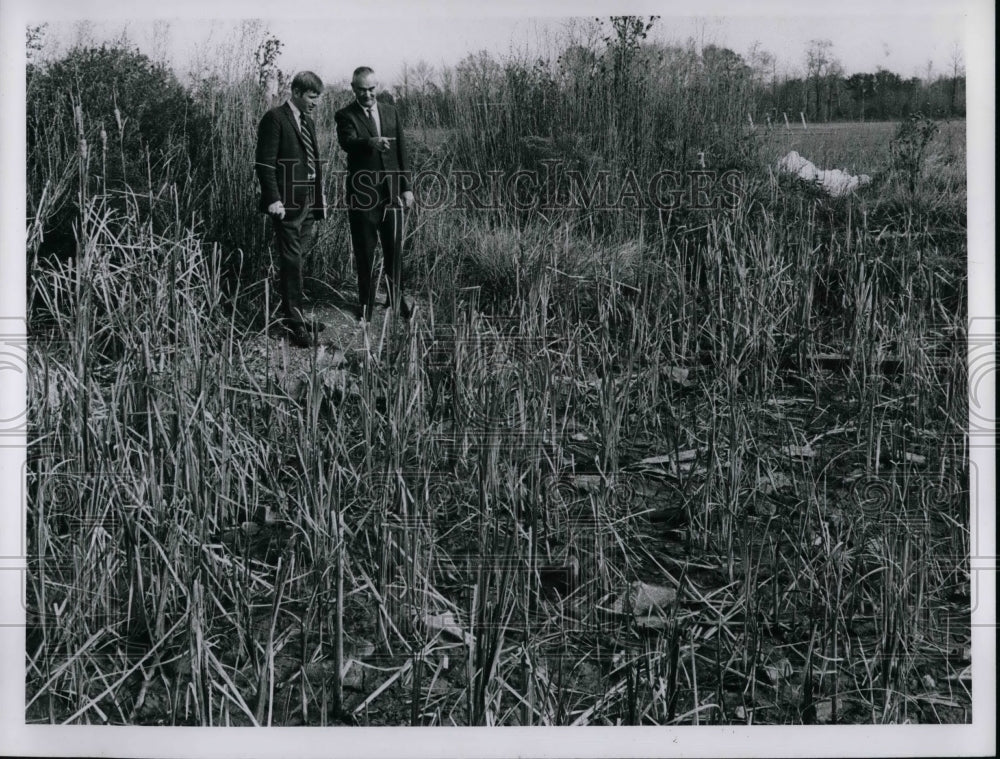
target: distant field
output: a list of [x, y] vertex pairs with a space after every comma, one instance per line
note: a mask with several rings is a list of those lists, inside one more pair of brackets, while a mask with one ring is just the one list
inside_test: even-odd
[[[809, 125], [804, 129], [800, 123], [789, 128], [779, 127], [762, 136], [763, 155], [774, 162], [791, 150], [795, 150], [821, 168], [839, 168], [855, 173], [873, 173], [885, 165], [889, 158], [889, 147], [898, 127], [898, 122], [842, 122], [838, 123]], [[928, 165], [949, 166], [964, 173], [966, 144], [965, 121], [939, 122], [939, 129], [928, 155]]]
[[[861, 173], [873, 174], [887, 167], [890, 155], [890, 145], [900, 122], [845, 122], [826, 124], [810, 124], [804, 130], [800, 122], [789, 129], [782, 127], [769, 130], [759, 128], [761, 157], [771, 165], [790, 151], [795, 150], [821, 168], [840, 168], [856, 174]], [[938, 132], [928, 152], [925, 170], [945, 173], [963, 184], [966, 167], [966, 137], [964, 119], [938, 123]], [[433, 152], [441, 149], [453, 134], [455, 130], [416, 127], [412, 130], [411, 142]]]

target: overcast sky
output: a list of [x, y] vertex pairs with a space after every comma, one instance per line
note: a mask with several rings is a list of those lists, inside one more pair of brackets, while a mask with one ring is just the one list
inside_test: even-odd
[[[293, 3], [265, 3], [243, 0], [238, 3], [184, 2], [149, 6], [115, 1], [60, 3], [50, 1], [35, 4], [29, 14], [39, 21], [50, 21], [47, 33], [50, 51], [62, 49], [83, 37], [99, 42], [120, 37], [123, 33], [143, 51], [166, 59], [182, 74], [230, 43], [242, 19], [260, 17], [262, 26], [284, 43], [279, 65], [285, 70], [313, 69], [330, 84], [347, 78], [352, 68], [363, 63], [379, 70], [386, 85], [399, 79], [404, 61], [411, 65], [423, 60], [434, 66], [454, 64], [470, 52], [544, 51], [588, 17], [628, 12], [661, 15], [653, 34], [662, 41], [682, 43], [691, 38], [700, 44], [720, 44], [745, 55], [755, 44], [777, 56], [779, 73], [800, 74], [809, 39], [828, 38], [847, 74], [884, 67], [905, 76], [926, 76], [929, 63], [933, 76], [951, 71], [953, 57], [964, 49], [968, 30], [961, 3], [932, 2], [846, 1], [834, 3], [787, 2], [741, 3], [704, 0], [697, 2], [533, 2], [477, 3], [442, 0], [403, 3], [392, 0], [367, 5], [297, 0]], [[274, 10], [292, 8], [283, 16]]]

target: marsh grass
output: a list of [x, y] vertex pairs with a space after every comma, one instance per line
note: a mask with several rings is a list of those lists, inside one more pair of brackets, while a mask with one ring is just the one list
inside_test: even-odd
[[[217, 109], [215, 149], [236, 145], [205, 188], [205, 222], [186, 216], [184, 197], [163, 191], [164, 225], [153, 228], [138, 209], [110, 202], [79, 144], [35, 188], [28, 252], [34, 313], [29, 350], [27, 721], [33, 722], [224, 725], [362, 724], [485, 725], [964, 722], [970, 719], [970, 681], [962, 674], [969, 631], [966, 325], [963, 212], [938, 182], [915, 190], [888, 174], [880, 198], [824, 199], [770, 175], [739, 138], [715, 151], [754, 166], [737, 207], [702, 215], [605, 214], [417, 213], [410, 227], [407, 277], [422, 306], [419, 319], [371, 326], [347, 362], [348, 383], [333, 382], [319, 349], [296, 353], [272, 336], [266, 252], [240, 157], [252, 138], [245, 115], [255, 89], [204, 92]], [[501, 68], [498, 108], [488, 125], [473, 107], [483, 93], [467, 82], [433, 127], [458, 130], [459, 143], [429, 150], [423, 159], [515, 167], [532, 158], [504, 122], [527, 108], [542, 136], [570, 112], [575, 84], [537, 89], [558, 71]], [[570, 141], [570, 152], [592, 151], [605, 166], [688, 160], [684, 125], [706, 118], [680, 76], [656, 105], [690, 110], [630, 113], [670, 132], [669, 141], [614, 145], [603, 136]], [[58, 262], [36, 257], [50, 187], [77, 176], [76, 254]], [[662, 614], [632, 609], [636, 581], [674, 593]], [[600, 80], [582, 105], [598, 133], [614, 92]], [[333, 253], [313, 267], [317, 280], [348, 278], [350, 265]], [[738, 121], [739, 97], [709, 101], [716, 119]], [[345, 240], [345, 219], [333, 219], [318, 248]], [[240, 229], [231, 240], [208, 242], [213, 224]], [[231, 255], [252, 263], [232, 277]]]

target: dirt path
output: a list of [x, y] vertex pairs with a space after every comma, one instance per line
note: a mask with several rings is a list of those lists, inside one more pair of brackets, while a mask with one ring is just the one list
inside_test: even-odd
[[[351, 370], [359, 365], [366, 354], [380, 355], [394, 329], [405, 328], [411, 324], [396, 317], [391, 310], [377, 304], [372, 321], [366, 324], [359, 323], [353, 305], [347, 305], [345, 298], [334, 302], [318, 302], [306, 311], [306, 318], [321, 322], [325, 328], [318, 334], [315, 348], [299, 348], [290, 344], [286, 331], [274, 324], [269, 330], [250, 335], [243, 348], [246, 365], [253, 375], [262, 378], [271, 376], [289, 396], [296, 399], [314, 367], [326, 383], [346, 389], [349, 385]], [[408, 300], [415, 309], [414, 323], [420, 323], [425, 312], [424, 304], [408, 295]], [[379, 296], [377, 303], [384, 304], [384, 296]]]

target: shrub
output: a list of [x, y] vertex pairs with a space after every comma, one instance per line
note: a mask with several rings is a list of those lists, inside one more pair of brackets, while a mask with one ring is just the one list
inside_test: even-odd
[[928, 147], [939, 129], [937, 123], [917, 112], [900, 123], [890, 145], [891, 168], [902, 173], [907, 183], [911, 193], [915, 191], [923, 166]]
[[[154, 198], [165, 184], [176, 183], [182, 188], [190, 177], [190, 167], [199, 160], [198, 121], [191, 98], [171, 71], [137, 51], [126, 47], [103, 45], [99, 47], [76, 47], [58, 60], [43, 66], [27, 68], [27, 184], [29, 209], [34, 210], [46, 251], [64, 255], [73, 252], [72, 224], [78, 213], [75, 202], [80, 182], [72, 173], [73, 157], [83, 158], [90, 177], [88, 191], [106, 192], [120, 206], [137, 202], [144, 215], [153, 213]], [[49, 186], [49, 201], [44, 208], [36, 207], [47, 184], [60, 176], [64, 180]]]

